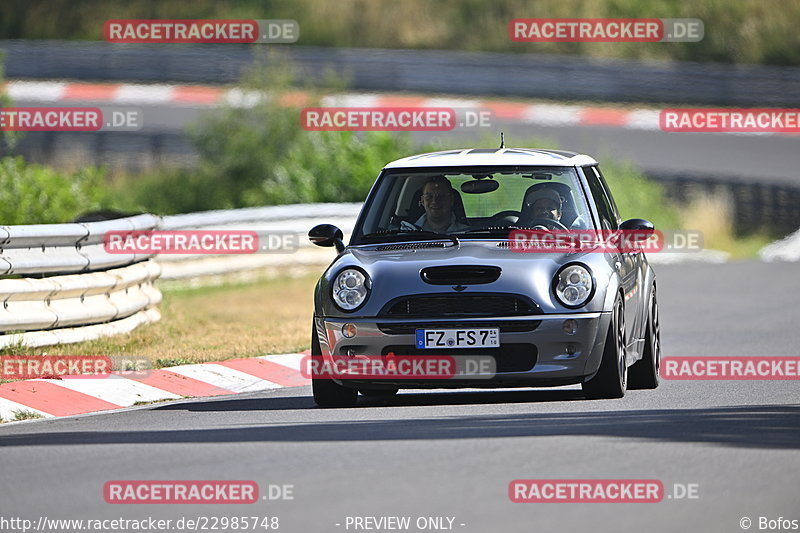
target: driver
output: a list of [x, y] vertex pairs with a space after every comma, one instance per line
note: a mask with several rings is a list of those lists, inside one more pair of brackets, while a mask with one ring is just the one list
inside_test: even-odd
[[[561, 223], [562, 214], [563, 214], [562, 208], [563, 200], [560, 194], [554, 189], [545, 187], [538, 190], [531, 194], [526, 200], [526, 204], [529, 208], [528, 212], [531, 219], [546, 219]], [[583, 218], [579, 216], [571, 225], [569, 229], [583, 229], [584, 225]], [[536, 224], [533, 229], [552, 229], [542, 225]]]
[[556, 221], [560, 221], [562, 214], [562, 201], [560, 195], [553, 189], [545, 188], [533, 194], [529, 200], [533, 217], [538, 218], [550, 219]]
[[[542, 188], [531, 194], [526, 200], [527, 206], [529, 206], [528, 212], [531, 219], [547, 219], [560, 222], [562, 214], [562, 200], [560, 195], [554, 190], [550, 188]], [[533, 229], [548, 228], [543, 225], [537, 225]]]
[[401, 225], [401, 229], [422, 229], [439, 233], [451, 233], [465, 231], [471, 227], [457, 220], [453, 208], [456, 192], [447, 178], [442, 175], [430, 177], [423, 186], [420, 204], [426, 212], [414, 222], [415, 228], [411, 227], [411, 224], [405, 222]]

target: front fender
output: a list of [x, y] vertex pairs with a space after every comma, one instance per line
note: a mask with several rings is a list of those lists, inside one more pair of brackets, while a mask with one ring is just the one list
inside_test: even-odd
[[613, 271], [606, 283], [606, 287], [605, 298], [603, 304], [602, 312], [611, 312], [616, 298], [619, 293], [621, 281], [618, 272]]

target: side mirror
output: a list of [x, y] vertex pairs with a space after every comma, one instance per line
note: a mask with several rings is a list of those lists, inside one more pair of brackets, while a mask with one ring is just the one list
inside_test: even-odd
[[337, 226], [330, 224], [321, 224], [314, 227], [309, 231], [308, 236], [311, 242], [316, 245], [324, 247], [328, 247], [335, 246], [339, 253], [343, 252], [345, 248], [343, 241], [343, 233]]
[[632, 232], [631, 237], [634, 242], [639, 242], [647, 240], [654, 232], [654, 225], [650, 222], [643, 219], [633, 218], [625, 221], [620, 224], [619, 229], [624, 231], [628, 231]]

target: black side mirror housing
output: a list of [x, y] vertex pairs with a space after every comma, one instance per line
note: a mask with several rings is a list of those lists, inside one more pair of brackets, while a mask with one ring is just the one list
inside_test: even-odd
[[330, 224], [321, 224], [314, 227], [309, 231], [308, 236], [311, 242], [316, 245], [324, 247], [330, 247], [335, 246], [339, 253], [343, 252], [345, 248], [343, 241], [343, 233], [337, 226]]
[[636, 242], [643, 241], [649, 238], [653, 233], [655, 229], [653, 224], [648, 220], [636, 218], [632, 218], [625, 221], [620, 224], [619, 229], [625, 231], [629, 231], [633, 232], [633, 240]]

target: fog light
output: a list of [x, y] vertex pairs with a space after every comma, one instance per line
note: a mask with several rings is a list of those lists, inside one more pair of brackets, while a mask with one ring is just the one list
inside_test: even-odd
[[356, 350], [352, 348], [347, 348], [345, 352], [346, 355], [350, 357], [352, 357], [356, 355]]
[[357, 333], [357, 329], [355, 324], [349, 323], [345, 323], [342, 327], [342, 331], [343, 335], [347, 338], [351, 338], [355, 337]]
[[577, 332], [578, 324], [576, 320], [572, 319], [568, 319], [563, 322], [563, 332], [567, 335], [573, 335]]
[[576, 351], [576, 345], [572, 343], [568, 343], [566, 349], [566, 353], [569, 355], [573, 355]]

